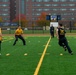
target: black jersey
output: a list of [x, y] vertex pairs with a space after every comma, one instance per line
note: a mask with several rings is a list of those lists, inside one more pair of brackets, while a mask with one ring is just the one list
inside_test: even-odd
[[66, 33], [64, 29], [62, 28], [58, 28], [58, 32], [59, 38], [60, 39], [65, 37], [65, 33]]
[[52, 25], [50, 28], [50, 32], [54, 32], [54, 27]]

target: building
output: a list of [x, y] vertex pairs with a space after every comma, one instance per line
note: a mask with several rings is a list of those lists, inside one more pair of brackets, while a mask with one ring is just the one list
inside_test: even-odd
[[9, 0], [0, 0], [0, 17], [2, 17], [2, 18], [6, 23], [6, 21], [9, 22], [10, 20], [10, 4]]
[[50, 15], [61, 15], [63, 21], [64, 20], [75, 20], [76, 18], [76, 0], [26, 0], [25, 4], [26, 6], [25, 5], [26, 9], [25, 13], [28, 19], [31, 20], [36, 20], [37, 18], [41, 13], [41, 12], [45, 12]]
[[16, 8], [15, 5], [16, 7], [16, 2], [13, 0], [0, 0], [0, 17], [2, 17], [3, 21], [6, 22], [11, 22], [13, 18], [14, 20], [16, 12], [16, 10], [15, 12]]
[[16, 14], [16, 1], [14, 0], [9, 0], [10, 2], [10, 6], [8, 7], [10, 7], [9, 11], [10, 9], [10, 15], [9, 13], [10, 17], [10, 21], [11, 23], [14, 18], [15, 18]]
[[38, 16], [42, 13], [40, 12], [46, 12], [48, 16], [49, 15], [61, 15], [63, 21], [64, 20], [75, 20], [76, 18], [76, 0], [0, 0], [0, 16], [4, 18], [2, 19], [6, 22], [11, 22], [16, 16], [17, 15], [22, 14], [26, 15], [26, 17], [29, 21], [33, 21], [37, 20]]

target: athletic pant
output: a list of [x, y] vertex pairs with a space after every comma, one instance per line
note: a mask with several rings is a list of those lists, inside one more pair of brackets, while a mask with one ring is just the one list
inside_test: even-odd
[[66, 46], [66, 48], [67, 48], [69, 53], [71, 53], [72, 52], [70, 47], [69, 46], [66, 38], [65, 37], [60, 39], [59, 40], [59, 45], [63, 47]]
[[15, 35], [15, 39], [16, 38], [13, 45], [15, 45], [18, 40], [18, 38], [22, 40], [24, 46], [25, 44], [26, 46], [26, 43], [24, 39], [21, 35]]
[[54, 32], [51, 32], [51, 37], [54, 38]]

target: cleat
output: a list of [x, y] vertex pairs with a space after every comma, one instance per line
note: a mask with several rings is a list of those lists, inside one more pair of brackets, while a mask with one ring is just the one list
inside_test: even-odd
[[26, 44], [23, 45], [26, 46]]
[[65, 45], [64, 48], [65, 52], [67, 49]]
[[69, 53], [72, 55], [73, 55], [73, 52]]
[[15, 46], [14, 43], [13, 46]]

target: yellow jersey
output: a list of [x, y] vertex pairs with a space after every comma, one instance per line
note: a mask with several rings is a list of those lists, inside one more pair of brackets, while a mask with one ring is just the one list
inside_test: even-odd
[[2, 41], [2, 36], [0, 36], [0, 41]]
[[23, 31], [22, 29], [18, 29], [15, 31], [15, 35], [20, 35], [24, 32]]
[[0, 41], [2, 41], [2, 32], [0, 27]]

